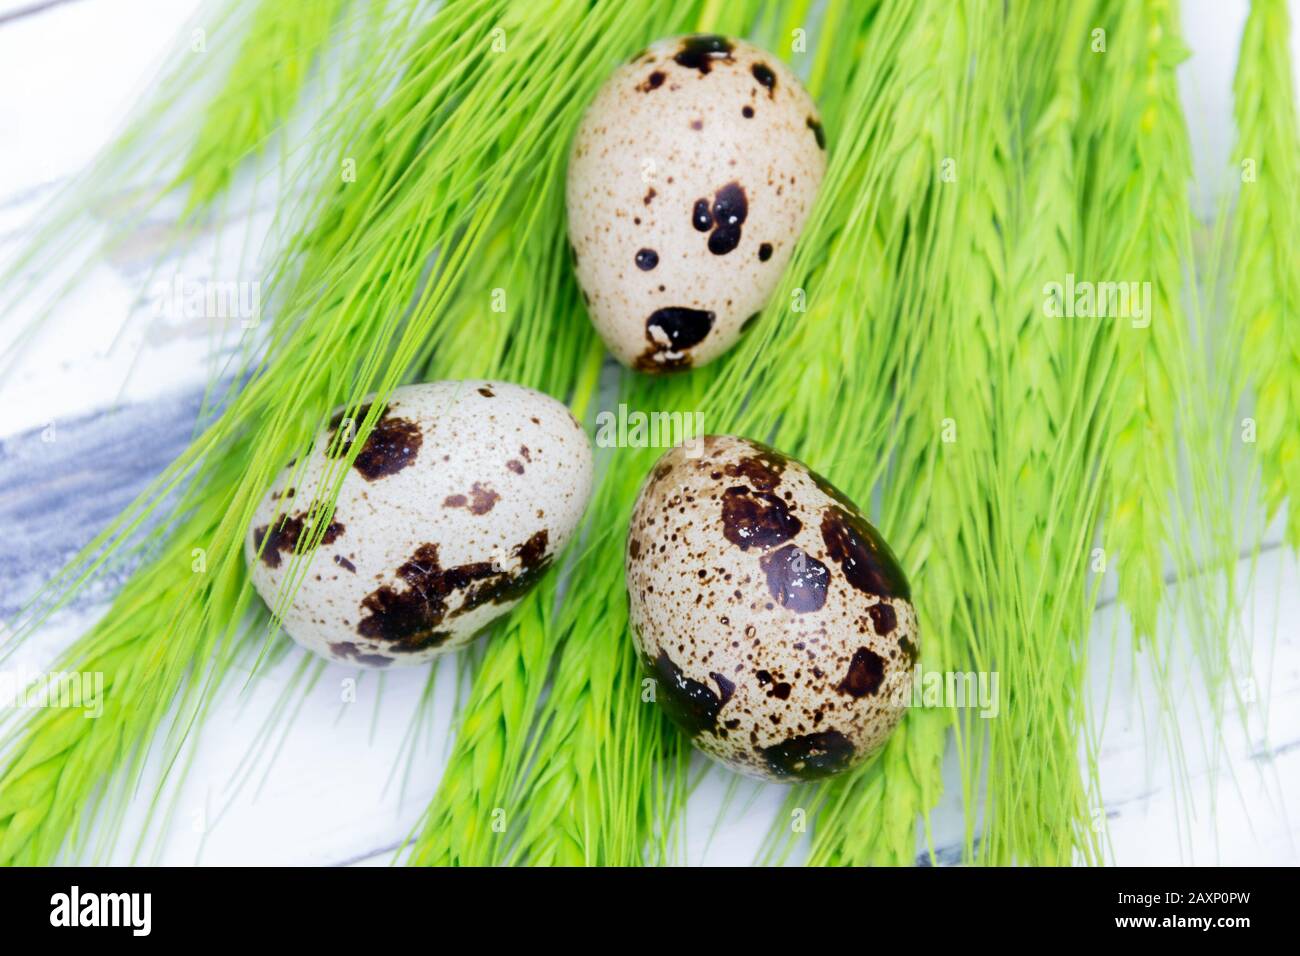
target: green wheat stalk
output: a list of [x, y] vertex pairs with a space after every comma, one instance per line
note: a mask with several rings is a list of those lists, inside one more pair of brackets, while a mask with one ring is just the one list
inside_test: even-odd
[[992, 500], [991, 559], [999, 574], [990, 630], [981, 637], [983, 662], [997, 671], [1004, 696], [1000, 716], [989, 723], [985, 827], [978, 855], [989, 863], [1069, 864], [1078, 852], [1087, 861], [1097, 856], [1078, 755], [1090, 606], [1086, 599], [1086, 559], [1096, 520], [1088, 383], [1093, 335], [1070, 320], [1048, 316], [1044, 307], [1046, 283], [1063, 282], [1081, 253], [1074, 138], [1082, 101], [1080, 62], [1087, 52], [1094, 12], [1089, 2], [1061, 6], [1037, 5], [1012, 24], [1024, 47], [1040, 53], [1019, 71], [1011, 93], [1008, 167], [1015, 188], [1008, 204], [1009, 266], [1002, 289], [995, 379], [999, 381]]
[[1238, 135], [1234, 156], [1242, 175], [1233, 222], [1234, 269], [1231, 286], [1233, 341], [1239, 343], [1242, 372], [1255, 393], [1251, 415], [1256, 424], [1255, 451], [1263, 481], [1263, 496], [1270, 520], [1290, 501], [1284, 536], [1292, 548], [1300, 548], [1300, 379], [1300, 271], [1295, 264], [1300, 243], [1300, 146], [1289, 44], [1291, 26], [1287, 4], [1278, 0], [1253, 0], [1246, 23], [1234, 86], [1234, 109]]
[[1171, 489], [1176, 485], [1178, 396], [1186, 386], [1186, 320], [1181, 304], [1189, 222], [1190, 149], [1178, 96], [1175, 67], [1187, 55], [1178, 35], [1178, 5], [1167, 0], [1125, 5], [1117, 29], [1117, 48], [1126, 33], [1137, 39], [1133, 59], [1115, 67], [1136, 69], [1128, 83], [1139, 97], [1133, 172], [1130, 176], [1129, 235], [1114, 271], [1100, 274], [1103, 279], [1149, 282], [1152, 290], [1150, 324], [1140, 329], [1120, 320], [1113, 333], [1118, 361], [1114, 410], [1116, 426], [1106, 501], [1106, 541], [1119, 569], [1120, 598], [1131, 615], [1136, 635], [1149, 638], [1155, 633], [1164, 580], [1165, 548], [1172, 534]]
[[195, 140], [175, 179], [188, 187], [191, 208], [206, 207], [227, 188], [234, 174], [246, 158], [259, 152], [294, 112], [314, 61], [328, 42], [335, 21], [344, 6], [344, 0], [301, 0], [291, 4], [263, 2], [253, 11], [247, 33], [222, 88], [210, 102]]

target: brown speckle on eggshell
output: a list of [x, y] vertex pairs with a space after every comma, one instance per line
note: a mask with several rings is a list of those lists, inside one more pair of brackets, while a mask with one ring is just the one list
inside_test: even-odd
[[570, 155], [567, 188], [568, 225], [578, 284], [593, 321], [612, 353], [626, 365], [651, 373], [679, 371], [710, 362], [739, 340], [746, 319], [763, 309], [787, 265], [817, 193], [826, 162], [817, 110], [795, 75], [779, 58], [744, 41], [708, 35], [663, 40], [617, 70], [599, 92], [580, 123]]
[[919, 639], [908, 583], [889, 547], [848, 498], [815, 472], [761, 443], [731, 436], [707, 436], [697, 458], [680, 448], [665, 453], [646, 480], [633, 513], [625, 556], [631, 630], [640, 656], [655, 685], [656, 700], [702, 751], [739, 772], [776, 781], [815, 779], [848, 769], [882, 746], [902, 716], [909, 695]]

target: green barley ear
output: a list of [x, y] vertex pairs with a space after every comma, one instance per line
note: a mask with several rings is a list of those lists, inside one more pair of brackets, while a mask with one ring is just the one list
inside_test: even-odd
[[1300, 548], [1300, 269], [1296, 265], [1300, 247], [1300, 136], [1298, 132], [1292, 61], [1289, 54], [1291, 25], [1285, 0], [1254, 0], [1246, 23], [1234, 85], [1234, 100], [1238, 139], [1234, 156], [1241, 177], [1233, 226], [1234, 270], [1231, 288], [1234, 338], [1240, 345], [1242, 366], [1255, 398], [1247, 414], [1253, 420], [1255, 449], [1263, 479], [1264, 498], [1270, 519], [1289, 501], [1285, 535], [1292, 548]]
[[1136, 117], [1133, 154], [1116, 158], [1132, 164], [1128, 182], [1127, 241], [1098, 280], [1150, 283], [1150, 313], [1144, 320], [1111, 319], [1117, 358], [1114, 404], [1115, 428], [1106, 501], [1106, 541], [1118, 568], [1120, 598], [1130, 614], [1137, 637], [1154, 636], [1164, 584], [1165, 554], [1173, 530], [1171, 491], [1177, 483], [1178, 400], [1187, 387], [1187, 314], [1183, 306], [1184, 264], [1190, 260], [1190, 146], [1178, 94], [1176, 67], [1188, 54], [1179, 37], [1178, 5], [1170, 0], [1146, 0], [1123, 6], [1113, 38], [1111, 69], [1126, 71]]
[[263, 0], [252, 13], [248, 32], [220, 90], [211, 101], [193, 145], [176, 176], [175, 186], [188, 186], [190, 210], [208, 206], [226, 188], [243, 160], [265, 149], [272, 134], [282, 126], [295, 109], [312, 66], [326, 44], [346, 0], [297, 0], [291, 3]]
[[1082, 1], [1055, 8], [1047, 4], [1015, 6], [1009, 23], [1021, 58], [1008, 85], [1009, 119], [1000, 161], [1008, 188], [1002, 218], [1007, 267], [995, 289], [994, 392], [992, 470], [986, 482], [990, 524], [987, 536], [992, 591], [981, 632], [974, 636], [978, 672], [996, 671], [1007, 694], [987, 731], [966, 714], [971, 733], [987, 736], [987, 803], [978, 858], [984, 862], [1062, 865], [1096, 858], [1096, 848], [1086, 836], [1086, 788], [1078, 758], [1081, 740], [1077, 722], [1049, 716], [1082, 713], [1089, 616], [1083, 561], [1097, 519], [1090, 439], [1093, 415], [1089, 409], [1092, 331], [1086, 319], [1061, 318], [1045, 308], [1045, 291], [1075, 270], [1082, 250], [1076, 133], [1082, 110], [1081, 67], [1094, 17], [1094, 4]]

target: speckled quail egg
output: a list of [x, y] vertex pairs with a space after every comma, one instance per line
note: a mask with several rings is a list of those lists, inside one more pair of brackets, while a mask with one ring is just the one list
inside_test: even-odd
[[776, 56], [745, 42], [717, 36], [690, 36], [661, 41], [616, 70], [586, 111], [572, 143], [567, 182], [568, 227], [578, 282], [595, 325], [611, 352], [624, 364], [649, 372], [665, 372], [706, 364], [734, 345], [771, 296], [791, 256], [825, 171], [825, 139], [816, 108], [795, 75]]
[[679, 447], [664, 455], [646, 479], [632, 517], [625, 556], [632, 634], [643, 663], [654, 682], [655, 699], [703, 752], [741, 773], [777, 781], [814, 779], [846, 770], [882, 746], [905, 711], [918, 649], [918, 626], [907, 580], [887, 545], [854, 504], [823, 477], [765, 445], [737, 437], [708, 435], [695, 457]]
[[[317, 436], [306, 459], [286, 468], [258, 507], [246, 541], [245, 552], [255, 589], [280, 617], [284, 630], [301, 645], [335, 661], [371, 667], [418, 663], [468, 642], [487, 625], [511, 609], [538, 580], [575, 531], [588, 501], [592, 479], [592, 452], [585, 432], [563, 404], [532, 389], [501, 382], [472, 380], [413, 385], [395, 389], [342, 481], [331, 521], [320, 531], [313, 502], [324, 494], [358, 434], [370, 408], [337, 412], [329, 428]], [[288, 608], [276, 602], [289, 572], [301, 573], [301, 562], [293, 559], [300, 546], [318, 540]]]

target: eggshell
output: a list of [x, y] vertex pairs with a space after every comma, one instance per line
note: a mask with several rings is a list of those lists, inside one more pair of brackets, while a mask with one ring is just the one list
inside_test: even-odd
[[737, 771], [769, 780], [812, 779], [847, 770], [883, 745], [905, 710], [918, 648], [917, 620], [906, 578], [889, 548], [849, 499], [807, 467], [757, 442], [729, 436], [708, 436], [696, 458], [680, 447], [665, 454], [651, 472], [635, 506], [627, 539], [626, 566], [631, 630], [642, 661], [655, 682], [656, 700], [702, 751]]
[[769, 299], [787, 265], [825, 170], [824, 136], [816, 108], [794, 74], [776, 56], [745, 42], [710, 35], [662, 40], [616, 70], [585, 113], [572, 145], [567, 184], [568, 225], [578, 281], [594, 323], [611, 352], [624, 364], [649, 372], [673, 371], [707, 363], [731, 347]]
[[[308, 562], [290, 606], [280, 615], [284, 630], [301, 645], [333, 660], [371, 667], [419, 663], [464, 644], [520, 600], [573, 535], [590, 495], [593, 456], [585, 433], [563, 404], [534, 390], [507, 383], [473, 380], [415, 385], [394, 389], [381, 417], [343, 478], [335, 509], [314, 550], [302, 558]], [[312, 501], [324, 497], [367, 413], [368, 405], [346, 419], [340, 409], [303, 462], [287, 466], [258, 508], [245, 542], [253, 586], [274, 611], [288, 573], [302, 570], [294, 549], [309, 542], [316, 522]]]

